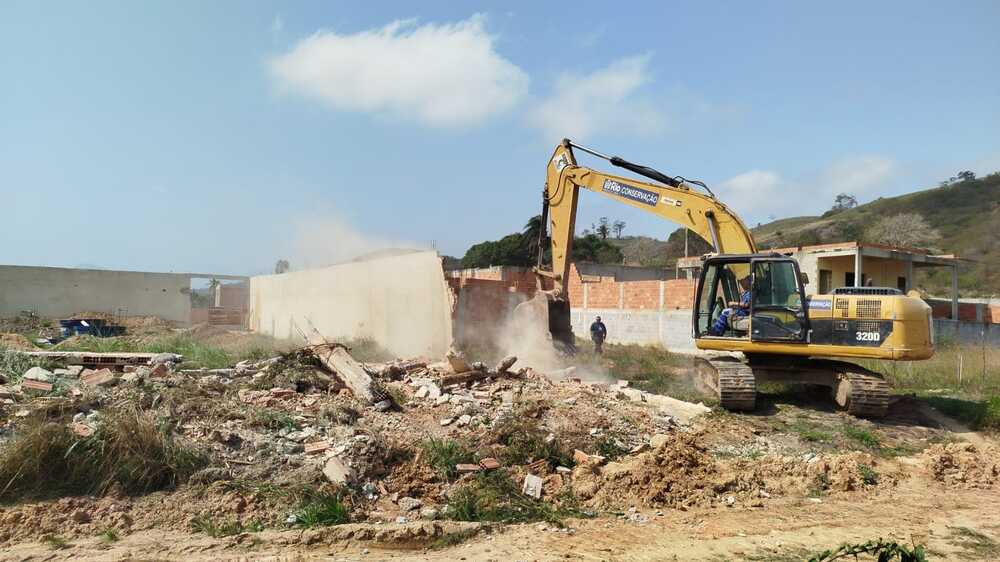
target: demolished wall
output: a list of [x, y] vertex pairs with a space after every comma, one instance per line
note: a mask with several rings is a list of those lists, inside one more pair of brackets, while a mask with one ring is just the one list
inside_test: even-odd
[[5, 265], [0, 267], [0, 317], [14, 316], [23, 311], [31, 311], [44, 318], [64, 318], [83, 311], [101, 312], [134, 316], [154, 316], [183, 325], [189, 323], [190, 307], [190, 277], [185, 274], [159, 273]]
[[250, 299], [249, 326], [251, 330], [283, 339], [299, 340], [313, 327], [329, 340], [371, 339], [398, 356], [442, 356], [451, 345], [451, 296], [444, 279], [441, 258], [434, 251], [415, 251], [340, 264], [323, 268], [272, 275], [258, 276], [250, 278]]

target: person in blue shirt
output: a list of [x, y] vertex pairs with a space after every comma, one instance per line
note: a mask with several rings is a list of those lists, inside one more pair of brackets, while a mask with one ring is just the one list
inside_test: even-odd
[[736, 329], [744, 329], [737, 326], [738, 319], [749, 315], [751, 300], [751, 281], [749, 276], [742, 278], [739, 282], [741, 292], [739, 301], [730, 301], [727, 308], [723, 310], [721, 315], [713, 324], [710, 330], [711, 335], [722, 336], [727, 329], [730, 325]]
[[607, 335], [607, 329], [600, 316], [597, 316], [595, 320], [590, 327], [591, 337], [595, 347], [595, 353], [600, 354], [604, 353], [602, 347]]

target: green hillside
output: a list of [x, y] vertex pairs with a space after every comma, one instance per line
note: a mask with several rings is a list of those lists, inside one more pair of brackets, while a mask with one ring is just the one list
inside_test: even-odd
[[[880, 198], [872, 202], [839, 212], [829, 212], [819, 217], [797, 217], [775, 221], [753, 229], [756, 240], [761, 249], [856, 240], [873, 242], [868, 235], [870, 227], [882, 218], [905, 213], [919, 213], [941, 236], [931, 249], [937, 253], [954, 254], [974, 261], [960, 268], [960, 286], [964, 296], [988, 296], [1000, 293], [1000, 174], [995, 173], [985, 177], [889, 198]], [[917, 285], [933, 294], [944, 294], [950, 286], [950, 272], [942, 270], [919, 270]]]

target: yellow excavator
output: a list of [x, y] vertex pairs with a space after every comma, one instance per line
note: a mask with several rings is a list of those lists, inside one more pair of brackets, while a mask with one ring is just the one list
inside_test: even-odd
[[[839, 407], [856, 416], [883, 417], [889, 406], [889, 386], [879, 374], [839, 358], [891, 360], [925, 360], [935, 353], [930, 306], [915, 295], [903, 295], [897, 288], [849, 287], [834, 289], [833, 294], [806, 296], [804, 287], [807, 282], [794, 259], [777, 253], [758, 252], [751, 233], [736, 214], [716, 198], [703, 182], [667, 175], [649, 167], [604, 154], [563, 139], [548, 162], [544, 192], [537, 273], [554, 281], [552, 290], [543, 292], [532, 306], [548, 306], [549, 331], [554, 341], [570, 347], [574, 345], [567, 285], [580, 189], [591, 191], [684, 226], [711, 244], [715, 251], [704, 256], [695, 295], [691, 325], [697, 349], [743, 353], [743, 360], [732, 354], [698, 360], [699, 381], [718, 396], [721, 406], [731, 410], [753, 410], [756, 406], [756, 387], [762, 381], [826, 386]], [[644, 181], [608, 174], [577, 164], [574, 148], [653, 181]], [[542, 257], [547, 226], [550, 231], [552, 270], [543, 269]]]

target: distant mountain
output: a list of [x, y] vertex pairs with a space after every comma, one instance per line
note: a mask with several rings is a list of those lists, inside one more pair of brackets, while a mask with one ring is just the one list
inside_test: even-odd
[[[959, 284], [963, 296], [1000, 296], [1000, 172], [978, 179], [954, 182], [948, 185], [889, 198], [883, 198], [849, 209], [828, 212], [821, 216], [802, 216], [779, 219], [753, 228], [752, 232], [759, 248], [764, 249], [860, 240], [874, 242], [870, 235], [872, 226], [883, 218], [903, 214], [919, 214], [940, 236], [930, 251], [940, 254], [954, 254], [973, 261], [960, 268]], [[622, 250], [626, 265], [674, 268], [677, 258], [684, 256], [684, 229], [678, 229], [665, 241], [643, 236], [632, 236], [607, 239]], [[917, 286], [933, 294], [947, 294], [950, 289], [950, 271], [940, 268], [917, 269]], [[691, 233], [687, 255], [697, 256], [710, 251], [710, 245]]]
[[[982, 178], [956, 182], [940, 187], [889, 198], [882, 198], [850, 209], [829, 212], [821, 216], [805, 216], [780, 219], [752, 229], [757, 245], [762, 249], [858, 240], [876, 242], [871, 237], [871, 227], [883, 218], [908, 213], [921, 215], [940, 236], [930, 249], [936, 253], [957, 255], [974, 261], [960, 267], [959, 285], [963, 296], [981, 296], [1000, 295], [1000, 172]], [[950, 271], [940, 268], [917, 269], [917, 286], [933, 294], [946, 294], [950, 289]]]

